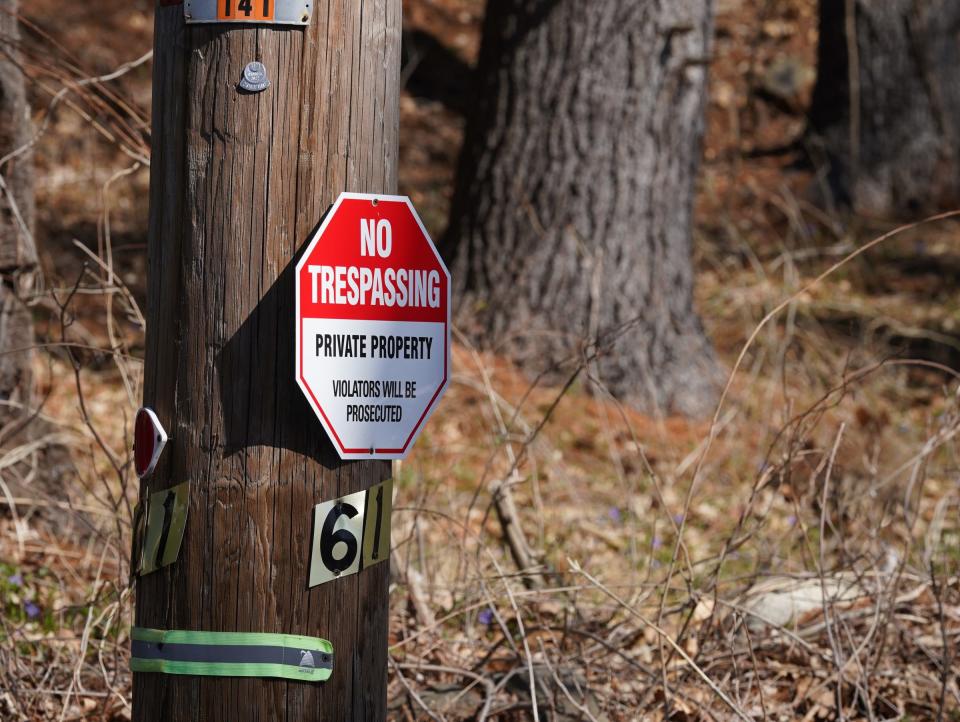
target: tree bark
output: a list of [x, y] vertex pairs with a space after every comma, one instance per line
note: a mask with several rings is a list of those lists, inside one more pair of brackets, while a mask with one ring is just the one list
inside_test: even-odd
[[834, 202], [862, 213], [886, 216], [915, 216], [960, 204], [960, 167], [957, 156], [960, 138], [960, 85], [956, 81], [956, 69], [960, 64], [960, 4], [948, 0], [820, 0], [819, 72], [811, 109], [811, 127], [815, 161], [825, 161], [825, 187]]
[[0, 157], [7, 159], [0, 166], [0, 348], [3, 352], [0, 356], [0, 446], [16, 433], [31, 413], [33, 347], [35, 339], [32, 314], [24, 302], [32, 291], [37, 268], [37, 255], [33, 237], [34, 209], [32, 153], [27, 147], [31, 138], [31, 124], [20, 60], [17, 0], [0, 0]]
[[601, 353], [592, 369], [611, 392], [649, 408], [701, 415], [714, 401], [717, 375], [714, 357], [694, 309], [692, 296], [691, 221], [694, 184], [700, 156], [712, 10], [710, 0], [489, 0], [478, 67], [477, 106], [468, 121], [449, 228], [442, 246], [453, 276], [459, 324], [479, 346], [502, 349], [531, 371], [543, 372], [578, 357], [594, 343]]
[[[388, 564], [308, 590], [313, 505], [372, 486], [390, 475], [389, 462], [341, 462], [294, 381], [294, 258], [340, 191], [393, 192], [397, 184], [400, 0], [332, 0], [317, 6], [307, 29], [184, 25], [183, 5], [156, 8], [145, 404], [153, 407], [173, 438], [153, 475], [143, 482], [140, 497], [189, 480], [190, 506], [183, 547], [176, 563], [138, 579], [136, 625], [161, 629], [301, 634], [325, 638], [334, 644], [334, 675], [324, 684], [253, 678], [192, 677], [141, 673], [134, 674], [134, 720], [369, 720], [385, 718]], [[272, 86], [258, 94], [237, 91], [244, 65], [256, 59], [264, 63]]]

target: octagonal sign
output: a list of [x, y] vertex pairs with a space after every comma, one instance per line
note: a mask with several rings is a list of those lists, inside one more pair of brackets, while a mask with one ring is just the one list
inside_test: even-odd
[[450, 275], [408, 197], [343, 193], [332, 207], [296, 267], [296, 380], [343, 459], [404, 458], [447, 386], [449, 374]]

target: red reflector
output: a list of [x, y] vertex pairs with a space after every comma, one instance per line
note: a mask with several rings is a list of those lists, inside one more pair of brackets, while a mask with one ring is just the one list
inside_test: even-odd
[[141, 478], [150, 474], [154, 469], [168, 437], [153, 410], [146, 407], [141, 407], [136, 414], [134, 433], [134, 460], [136, 473]]

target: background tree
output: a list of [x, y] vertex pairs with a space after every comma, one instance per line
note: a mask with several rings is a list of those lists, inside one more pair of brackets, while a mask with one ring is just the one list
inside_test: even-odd
[[31, 370], [34, 331], [32, 314], [23, 301], [31, 291], [37, 267], [37, 255], [33, 237], [34, 209], [32, 156], [26, 148], [31, 136], [31, 124], [20, 61], [17, 15], [18, 0], [0, 0], [0, 157], [6, 160], [0, 164], [0, 348], [3, 352], [0, 356], [0, 446], [20, 431], [31, 402], [32, 375]]
[[700, 159], [708, 46], [712, 25], [711, 0], [488, 0], [477, 74], [477, 104], [468, 120], [449, 228], [441, 248], [451, 267], [460, 325], [482, 347], [497, 345], [526, 367], [538, 371], [577, 355], [587, 342], [600, 339], [603, 352], [593, 369], [612, 392], [648, 407], [697, 414], [707, 411], [714, 397], [716, 370], [714, 357], [692, 305], [691, 218], [694, 179]]
[[820, 155], [827, 165], [827, 187], [836, 201], [862, 212], [881, 215], [915, 215], [960, 203], [960, 167], [957, 156], [960, 136], [960, 85], [957, 81], [960, 53], [957, 36], [960, 25], [960, 5], [952, 0], [886, 0], [882, 2], [859, 0], [820, 0], [819, 72], [811, 112], [811, 126]]

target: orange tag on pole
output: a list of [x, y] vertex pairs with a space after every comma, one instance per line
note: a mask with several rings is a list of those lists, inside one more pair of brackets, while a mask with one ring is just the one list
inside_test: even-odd
[[159, 0], [163, 2], [177, 1], [183, 3], [185, 23], [189, 24], [206, 23], [235, 24], [278, 24], [306, 26], [310, 24], [313, 7], [317, 0]]
[[217, 18], [221, 21], [251, 22], [256, 21], [272, 21], [274, 17], [274, 0], [217, 0], [218, 7]]

